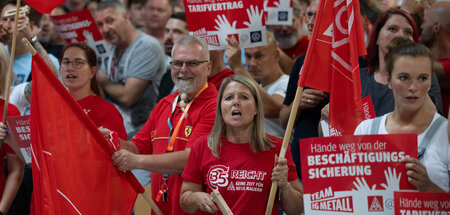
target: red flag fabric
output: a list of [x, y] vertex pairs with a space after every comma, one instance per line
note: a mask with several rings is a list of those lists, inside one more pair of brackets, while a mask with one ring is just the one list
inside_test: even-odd
[[298, 85], [301, 87], [307, 86], [319, 90], [325, 91], [330, 93], [330, 104], [329, 115], [330, 125], [335, 128], [338, 132], [330, 132], [338, 135], [347, 134], [352, 134], [357, 125], [363, 120], [362, 109], [360, 78], [358, 60], [358, 56], [366, 55], [366, 53], [359, 4], [357, 0], [322, 0], [320, 2], [310, 42], [305, 59], [305, 63], [302, 68]]
[[38, 54], [32, 59], [32, 74], [33, 80], [31, 100], [31, 140], [32, 150], [33, 192], [34, 214], [43, 214], [47, 215], [60, 214], [130, 214], [138, 192], [145, 191], [134, 176], [129, 172], [124, 173], [114, 167], [110, 158], [114, 150], [112, 146], [103, 136], [96, 127]]
[[67, 0], [24, 0], [28, 5], [39, 12], [45, 14], [50, 14], [52, 10], [65, 2]]

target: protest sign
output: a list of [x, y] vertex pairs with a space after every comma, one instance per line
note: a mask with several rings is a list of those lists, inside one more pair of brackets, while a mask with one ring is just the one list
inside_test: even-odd
[[6, 122], [10, 132], [12, 133], [12, 141], [8, 142], [8, 143], [18, 156], [23, 158], [23, 159], [27, 164], [31, 163], [31, 159], [30, 132], [30, 115], [26, 116], [21, 116], [7, 117]]
[[394, 214], [393, 192], [400, 190], [415, 190], [414, 186], [407, 182], [405, 163], [400, 162], [401, 158], [410, 157], [417, 158], [417, 134], [394, 134], [392, 135], [366, 135], [301, 139], [300, 144], [302, 178], [304, 193], [304, 205], [306, 214], [344, 214]]
[[51, 19], [62, 38], [64, 38], [68, 43], [81, 42], [88, 44], [91, 48], [95, 50], [98, 56], [106, 56], [108, 55], [105, 42], [102, 37], [91, 13], [88, 9], [80, 11], [57, 16], [51, 16]]
[[245, 0], [222, 0], [218, 1], [212, 0], [183, 0], [185, 8], [186, 17], [190, 34], [202, 38], [208, 45], [210, 50], [218, 50], [225, 49], [227, 45], [226, 37], [234, 37], [238, 42], [241, 48], [253, 47], [266, 45], [266, 32], [263, 8], [263, 1]]
[[266, 24], [269, 25], [292, 25], [293, 17], [293, 11], [292, 0], [268, 0], [266, 5], [265, 6], [265, 10], [267, 13], [267, 17]]
[[394, 192], [394, 199], [395, 215], [400, 215], [450, 215], [450, 193], [440, 193], [418, 192]]

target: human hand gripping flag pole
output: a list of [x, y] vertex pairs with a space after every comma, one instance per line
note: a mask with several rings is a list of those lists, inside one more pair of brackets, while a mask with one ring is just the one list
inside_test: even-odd
[[[301, 70], [298, 86], [295, 98], [292, 104], [291, 113], [288, 122], [279, 158], [284, 157], [286, 152], [304, 86], [307, 86], [318, 90], [325, 91], [330, 93], [330, 125], [337, 129], [343, 134], [353, 134], [354, 129], [362, 119], [361, 89], [359, 76], [358, 57], [366, 54], [359, 6], [359, 2], [355, 0], [320, 0], [313, 30], [306, 55], [305, 62]], [[270, 214], [272, 210], [277, 187], [277, 183], [273, 181], [266, 210], [266, 215]]]

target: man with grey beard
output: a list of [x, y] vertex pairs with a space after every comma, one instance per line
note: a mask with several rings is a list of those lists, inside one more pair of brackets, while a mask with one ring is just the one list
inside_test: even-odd
[[[145, 169], [151, 172], [151, 183], [153, 199], [164, 214], [186, 214], [181, 210], [179, 202], [182, 180], [181, 175], [183, 171], [192, 145], [198, 137], [208, 135], [214, 124], [217, 98], [217, 89], [212, 85], [208, 85], [207, 81], [213, 65], [210, 61], [208, 48], [204, 41], [194, 36], [185, 35], [176, 41], [172, 50], [171, 77], [178, 90], [159, 101], [144, 126], [131, 141], [121, 140], [122, 149], [113, 154], [112, 159], [114, 164], [122, 171], [133, 169]], [[102, 134], [108, 134], [108, 130], [104, 129]]]
[[306, 52], [308, 45], [308, 35], [304, 32], [305, 20], [303, 16], [303, 13], [306, 9], [308, 5], [307, 1], [301, 0], [293, 0], [293, 19], [291, 25], [272, 25], [267, 28], [271, 29], [275, 37], [279, 47], [283, 52], [293, 60], [298, 57], [302, 55]]

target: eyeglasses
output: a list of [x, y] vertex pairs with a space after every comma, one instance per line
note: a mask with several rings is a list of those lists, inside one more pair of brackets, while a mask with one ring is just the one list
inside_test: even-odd
[[304, 15], [306, 19], [310, 19], [316, 16], [316, 13], [310, 12], [305, 12]]
[[195, 60], [191, 60], [189, 61], [174, 61], [170, 62], [170, 63], [173, 68], [180, 69], [184, 66], [182, 65], [186, 65], [187, 68], [194, 68], [198, 66], [203, 63], [210, 62], [207, 60], [199, 61]]
[[68, 68], [71, 63], [72, 65], [72, 67], [76, 69], [80, 69], [85, 65], [87, 61], [80, 59], [76, 59], [72, 61], [68, 60], [63, 60], [61, 63], [61, 67], [64, 68]]

